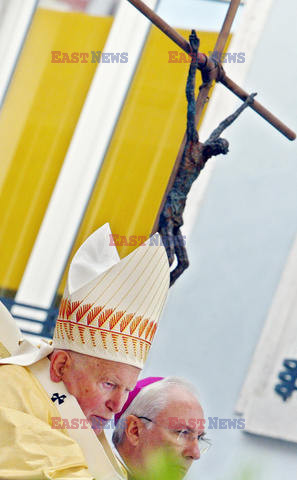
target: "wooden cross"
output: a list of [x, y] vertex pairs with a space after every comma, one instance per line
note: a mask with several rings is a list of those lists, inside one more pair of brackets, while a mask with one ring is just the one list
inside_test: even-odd
[[[297, 137], [295, 133], [262, 105], [254, 99], [255, 94], [250, 95], [228, 77], [220, 63], [216, 59], [220, 59], [223, 52], [237, 11], [242, 0], [231, 0], [223, 25], [218, 37], [214, 50], [216, 58], [208, 56], [199, 52], [195, 53], [197, 60], [194, 67], [201, 71], [203, 83], [200, 87], [198, 97], [196, 101], [196, 116], [192, 123], [197, 126], [214, 80], [221, 83], [245, 102], [233, 115], [224, 120], [204, 144], [198, 141], [199, 145], [195, 160], [195, 168], [193, 169], [193, 159], [189, 162], [184, 157], [188, 139], [187, 132], [184, 136], [166, 191], [153, 227], [152, 234], [159, 230], [164, 241], [170, 265], [171, 265], [175, 254], [178, 261], [177, 265], [171, 273], [171, 286], [189, 264], [185, 247], [180, 243], [181, 233], [180, 228], [183, 222], [182, 215], [188, 191], [191, 187], [192, 182], [196, 179], [208, 158], [219, 153], [213, 153], [208, 156], [204, 153], [207, 142], [211, 142], [213, 136], [217, 138], [223, 130], [235, 120], [244, 108], [249, 107], [254, 110], [291, 141]], [[190, 44], [141, 0], [127, 0], [133, 5], [144, 15], [188, 54], [193, 53]], [[193, 99], [194, 105], [191, 112], [195, 113], [195, 99]]]

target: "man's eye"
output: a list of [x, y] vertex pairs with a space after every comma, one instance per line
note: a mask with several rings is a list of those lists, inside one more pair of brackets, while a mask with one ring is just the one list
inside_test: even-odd
[[198, 441], [200, 441], [204, 444], [208, 444], [210, 447], [212, 444], [211, 439], [208, 438], [206, 433], [202, 434], [198, 436]]
[[113, 383], [109, 382], [104, 382], [104, 386], [107, 388], [111, 389], [114, 388], [115, 385]]
[[186, 436], [188, 436], [190, 432], [188, 430], [182, 429], [184, 430], [178, 430], [175, 432], [179, 435]]

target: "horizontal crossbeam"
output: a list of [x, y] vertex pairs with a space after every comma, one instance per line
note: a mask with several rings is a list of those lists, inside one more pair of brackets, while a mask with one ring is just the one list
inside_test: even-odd
[[[158, 15], [152, 10], [141, 0], [127, 0], [144, 15], [155, 25], [188, 54], [191, 52], [190, 44], [177, 32]], [[221, 66], [218, 67], [217, 63], [203, 53], [198, 53], [198, 68], [201, 70], [206, 68], [212, 71], [215, 80], [221, 83], [241, 99], [245, 101], [249, 95], [246, 91], [239, 86], [231, 79], [227, 76]], [[250, 107], [281, 133], [290, 140], [296, 140], [296, 133], [293, 131], [278, 118], [257, 101], [255, 101]]]

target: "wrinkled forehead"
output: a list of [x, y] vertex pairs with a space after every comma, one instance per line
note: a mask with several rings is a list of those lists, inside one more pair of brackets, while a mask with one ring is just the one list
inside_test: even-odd
[[79, 368], [86, 376], [113, 382], [119, 385], [133, 389], [137, 381], [137, 379], [141, 370], [137, 367], [122, 363], [99, 358], [74, 352], [72, 352], [72, 357], [74, 353], [75, 363], [75, 367]]

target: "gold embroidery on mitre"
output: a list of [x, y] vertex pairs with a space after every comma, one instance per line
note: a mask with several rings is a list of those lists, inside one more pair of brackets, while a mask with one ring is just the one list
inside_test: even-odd
[[120, 332], [122, 333], [127, 327], [131, 321], [134, 315], [135, 314], [130, 313], [130, 314], [125, 315], [124, 319], [121, 321], [120, 326]]
[[107, 351], [107, 345], [106, 341], [107, 337], [107, 332], [100, 331], [102, 341], [103, 345], [103, 346]]
[[143, 359], [145, 363], [150, 347], [150, 345], [146, 343], [145, 346], [145, 351]]
[[154, 322], [152, 321], [151, 321], [148, 326], [145, 333], [145, 339], [147, 339], [150, 332], [153, 326]]
[[88, 313], [87, 318], [87, 324], [90, 325], [92, 323], [102, 310], [104, 308], [101, 306], [94, 306], [91, 311]]
[[150, 337], [149, 340], [151, 344], [152, 342], [154, 337], [157, 329], [157, 323], [154, 323], [154, 324], [150, 333]]
[[79, 301], [72, 302], [68, 301], [67, 300], [66, 313], [66, 318], [69, 319], [69, 318], [75, 310], [79, 307], [80, 303]]
[[98, 320], [98, 326], [100, 329], [103, 325], [114, 311], [116, 309], [112, 308], [108, 308], [110, 309], [106, 309], [99, 315]]
[[139, 342], [140, 346], [140, 357], [142, 361], [143, 359], [143, 343], [145, 342], [141, 341]]
[[92, 343], [92, 344], [95, 348], [97, 346], [96, 341], [96, 329], [91, 327], [89, 327], [90, 335]]
[[84, 335], [87, 327], [86, 327], [83, 325], [78, 324], [77, 327], [79, 331], [79, 333], [81, 340], [81, 341], [84, 345], [85, 343]]
[[69, 332], [69, 336], [68, 338], [74, 342], [75, 341], [74, 336], [74, 331], [73, 333], [74, 328], [74, 324], [73, 323], [69, 323], [68, 332]]
[[76, 312], [76, 322], [80, 322], [88, 311], [89, 311], [92, 306], [92, 304], [85, 304], [78, 308], [78, 310]]
[[66, 299], [66, 302], [64, 315], [64, 319], [68, 319], [71, 313], [71, 303], [69, 299]]
[[68, 334], [66, 322], [59, 322], [60, 328], [60, 330], [61, 336], [63, 340], [65, 339], [64, 332], [65, 332], [67, 336]]
[[124, 336], [122, 336], [122, 340], [125, 350], [125, 351], [128, 356], [129, 352], [128, 343], [128, 338]]
[[57, 338], [60, 338], [60, 323], [58, 319], [57, 318], [55, 330], [55, 334]]
[[111, 330], [115, 329], [114, 328], [123, 316], [125, 313], [125, 311], [119, 311], [115, 313], [109, 321], [109, 329]]
[[148, 319], [144, 319], [144, 320], [139, 327], [138, 334], [139, 337], [141, 337], [149, 321]]
[[135, 318], [132, 323], [130, 327], [130, 334], [132, 335], [138, 326], [141, 321], [143, 317], [141, 316], [139, 316]]
[[63, 330], [62, 332], [63, 336], [63, 340], [64, 338], [64, 332], [65, 332], [68, 339], [70, 339], [69, 328], [69, 322], [65, 322], [65, 320], [62, 325], [63, 325]]
[[117, 352], [119, 351], [118, 345], [117, 342], [118, 338], [118, 334], [113, 333], [111, 334], [114, 347]]
[[134, 338], [132, 338], [132, 341], [135, 358], [137, 355], [137, 340]]

